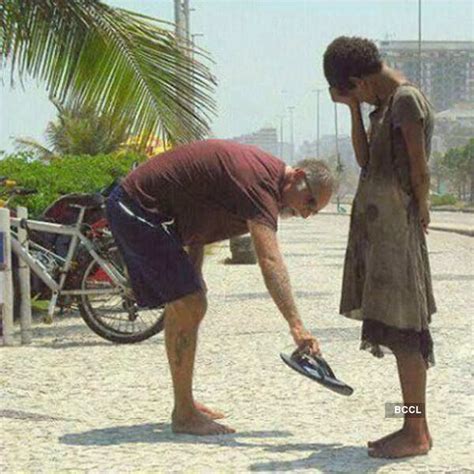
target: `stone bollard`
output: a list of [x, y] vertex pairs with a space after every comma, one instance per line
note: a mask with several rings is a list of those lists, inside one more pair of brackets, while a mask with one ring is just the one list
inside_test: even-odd
[[[32, 339], [31, 333], [32, 327], [31, 295], [30, 278], [30, 269], [26, 263], [23, 260], [19, 259], [19, 268], [18, 272], [19, 276], [20, 295], [20, 314], [21, 336], [21, 340], [22, 344], [30, 344]], [[20, 226], [18, 230], [18, 238], [26, 250], [28, 249], [28, 242], [27, 231]], [[27, 209], [23, 207], [17, 207], [17, 217], [24, 219], [28, 219], [28, 214]]]
[[0, 301], [2, 325], [3, 337], [3, 345], [8, 346], [14, 344], [13, 331], [13, 290], [12, 279], [11, 256], [10, 223], [10, 214], [9, 210], [1, 207], [0, 212]]
[[251, 237], [248, 235], [241, 236], [230, 238], [230, 245], [231, 259], [227, 259], [227, 263], [232, 264], [257, 264], [257, 259]]

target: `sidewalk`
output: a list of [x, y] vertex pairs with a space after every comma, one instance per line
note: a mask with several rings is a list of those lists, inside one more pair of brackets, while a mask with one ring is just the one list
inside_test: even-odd
[[230, 255], [228, 246], [222, 243], [206, 261], [204, 272], [209, 288], [209, 311], [201, 327], [195, 372], [196, 399], [228, 414], [224, 422], [238, 430], [234, 435], [202, 438], [171, 433], [172, 390], [162, 334], [137, 345], [114, 345], [95, 336], [79, 318], [57, 318], [52, 326], [36, 325], [31, 346], [0, 347], [0, 472], [7, 474], [22, 472], [48, 473], [68, 471], [94, 473], [229, 473], [283, 471], [307, 473], [417, 473], [472, 472], [472, 424], [474, 391], [471, 378], [474, 269], [473, 260], [474, 239], [461, 235], [432, 232], [428, 238], [437, 308], [432, 327], [437, 365], [428, 372], [428, 410], [434, 445], [428, 456], [398, 460], [369, 459], [365, 443], [400, 427], [400, 419], [384, 419], [384, 404], [401, 400], [393, 356], [379, 360], [359, 350], [360, 324], [337, 315], [348, 220], [324, 214], [307, 220], [297, 219], [281, 222], [280, 240], [297, 303], [304, 320], [320, 341], [323, 352], [338, 376], [356, 389], [351, 397], [342, 397], [293, 372], [280, 361], [279, 352], [293, 348], [288, 328], [268, 295], [257, 265], [223, 265], [223, 260]]

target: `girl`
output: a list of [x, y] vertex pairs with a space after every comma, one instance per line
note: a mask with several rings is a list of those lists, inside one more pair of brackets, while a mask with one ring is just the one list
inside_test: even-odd
[[[362, 347], [379, 358], [388, 350], [395, 354], [404, 404], [415, 405], [421, 416], [415, 417], [405, 416], [403, 427], [398, 431], [368, 444], [370, 456], [391, 458], [427, 454], [432, 444], [426, 418], [425, 401], [427, 368], [434, 364], [433, 347], [429, 326], [435, 308], [425, 236], [429, 222], [429, 176], [427, 164], [433, 127], [433, 110], [424, 95], [399, 72], [388, 67], [382, 60], [375, 44], [367, 39], [339, 37], [328, 46], [324, 56], [324, 71], [333, 101], [346, 104], [351, 112], [353, 145], [357, 161], [362, 169], [358, 188], [353, 204], [348, 244], [345, 261], [340, 313], [348, 317], [362, 321]], [[370, 125], [368, 137], [364, 128], [360, 105], [364, 102], [376, 107], [370, 115]]]

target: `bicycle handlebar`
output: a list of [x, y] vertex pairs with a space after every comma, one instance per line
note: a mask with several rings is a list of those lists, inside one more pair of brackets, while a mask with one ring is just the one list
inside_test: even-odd
[[14, 180], [10, 179], [6, 176], [0, 176], [0, 186], [4, 186], [10, 188], [16, 186], [17, 182]]
[[24, 196], [28, 195], [37, 194], [38, 190], [34, 188], [28, 188], [17, 186], [17, 181], [11, 179], [7, 176], [0, 176], [0, 186], [8, 188], [6, 192], [10, 195], [15, 195]]
[[13, 189], [14, 194], [15, 194], [23, 196], [37, 194], [38, 192], [38, 190], [33, 188], [17, 188], [19, 187]]

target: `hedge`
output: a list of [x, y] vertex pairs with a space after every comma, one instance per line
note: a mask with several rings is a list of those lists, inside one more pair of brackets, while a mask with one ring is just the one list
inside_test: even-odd
[[[21, 204], [27, 207], [31, 216], [36, 217], [49, 205], [62, 195], [74, 192], [87, 193], [96, 192], [113, 182], [117, 177], [127, 175], [134, 163], [146, 160], [145, 156], [129, 152], [107, 155], [85, 156], [66, 156], [57, 158], [50, 162], [35, 161], [28, 153], [20, 153], [0, 156], [0, 176], [5, 176], [16, 181], [22, 187], [38, 189], [38, 193], [34, 195], [14, 198], [12, 204]], [[3, 193], [0, 189], [0, 198]]]
[[441, 195], [433, 195], [430, 197], [431, 205], [434, 206], [453, 205], [457, 204], [458, 201], [456, 197], [451, 194], [445, 194]]

